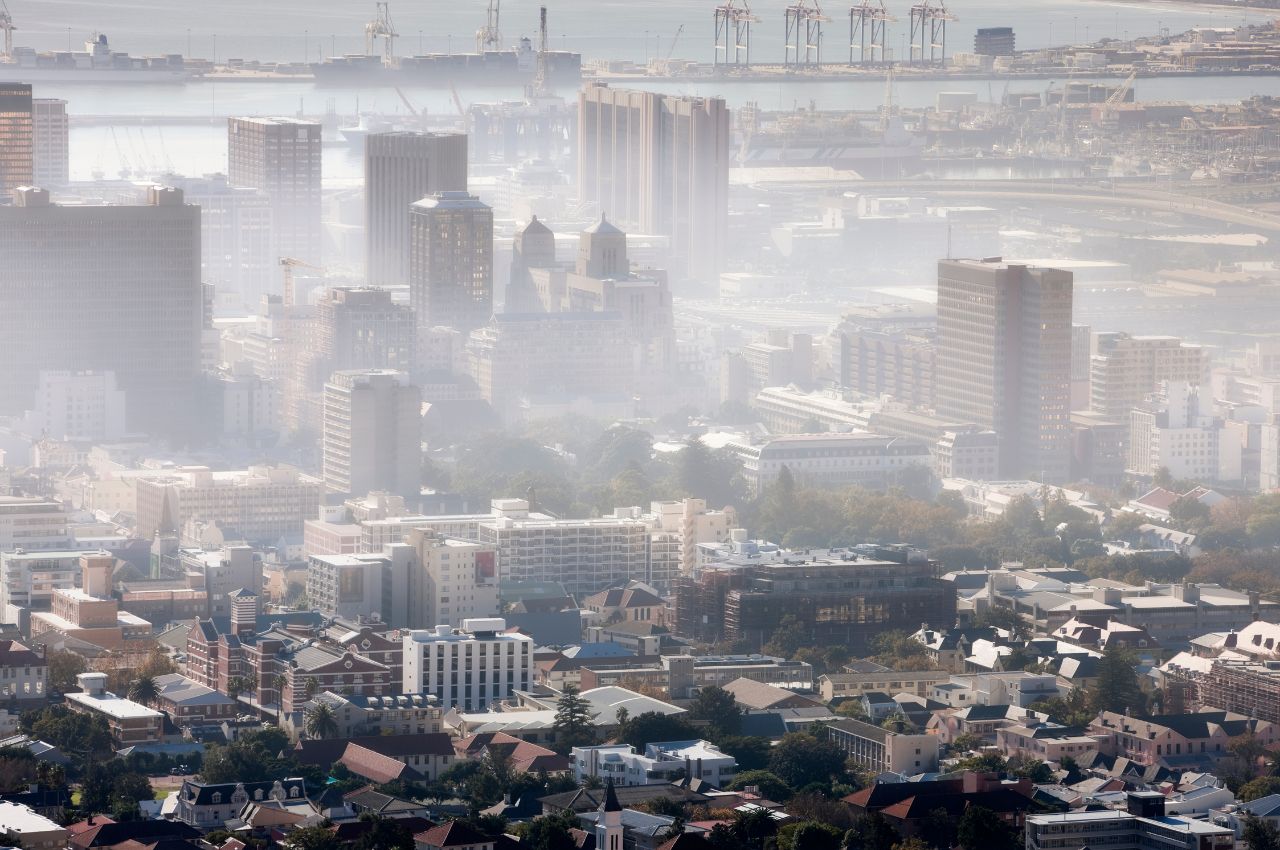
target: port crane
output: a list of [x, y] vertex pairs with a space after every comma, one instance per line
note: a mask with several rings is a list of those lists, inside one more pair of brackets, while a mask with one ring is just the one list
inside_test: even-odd
[[7, 61], [11, 61], [13, 57], [13, 33], [17, 28], [14, 23], [7, 5], [4, 0], [0, 0], [0, 28], [4, 33], [4, 47], [3, 58]]
[[384, 64], [389, 65], [393, 64], [394, 56], [394, 41], [398, 36], [391, 21], [389, 10], [389, 2], [377, 2], [377, 18], [367, 23], [365, 27], [366, 47], [366, 55], [374, 56], [377, 39], [383, 39], [383, 58]]
[[748, 0], [728, 0], [715, 8], [715, 54], [712, 61], [716, 64], [729, 64], [734, 65], [750, 63], [750, 30], [751, 24], [760, 20], [751, 11]]
[[931, 0], [924, 0], [910, 8], [911, 31], [910, 44], [911, 60], [924, 64], [940, 64], [945, 61], [946, 51], [946, 33], [947, 23], [957, 19], [947, 9], [944, 3]]
[[[861, 4], [850, 8], [850, 65], [873, 63], [886, 60], [886, 23], [898, 21], [886, 8], [883, 0], [864, 0]], [[858, 51], [857, 64], [854, 59], [854, 50]]]
[[822, 24], [831, 20], [824, 15], [817, 0], [798, 0], [785, 8], [786, 40], [785, 64], [808, 65], [821, 65]]
[[297, 258], [289, 257], [280, 257], [279, 264], [283, 271], [283, 282], [284, 286], [283, 297], [283, 306], [292, 307], [296, 300], [294, 273], [294, 268], [302, 268], [325, 273], [325, 269]]
[[483, 53], [487, 50], [502, 50], [502, 38], [499, 27], [500, 9], [500, 0], [489, 0], [485, 26], [477, 30], [476, 35], [477, 53]]

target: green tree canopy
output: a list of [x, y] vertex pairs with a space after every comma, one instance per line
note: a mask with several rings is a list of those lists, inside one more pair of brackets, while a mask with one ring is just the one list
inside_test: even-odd
[[818, 738], [811, 734], [802, 732], [793, 732], [784, 736], [772, 750], [769, 761], [769, 769], [792, 788], [799, 789], [814, 783], [829, 783], [845, 774], [845, 753], [831, 741]]
[[575, 747], [590, 746], [596, 742], [596, 732], [591, 714], [590, 703], [580, 695], [578, 688], [572, 685], [566, 685], [558, 701], [554, 723], [558, 746], [565, 754]]

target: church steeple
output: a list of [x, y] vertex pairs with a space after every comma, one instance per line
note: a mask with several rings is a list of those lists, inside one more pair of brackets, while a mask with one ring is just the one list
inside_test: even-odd
[[613, 779], [609, 778], [606, 785], [604, 799], [599, 808], [599, 817], [596, 824], [596, 850], [623, 850], [622, 807], [617, 797], [614, 786]]

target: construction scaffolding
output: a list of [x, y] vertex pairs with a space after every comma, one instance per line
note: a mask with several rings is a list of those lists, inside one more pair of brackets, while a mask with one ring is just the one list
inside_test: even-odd
[[744, 65], [750, 64], [750, 36], [751, 24], [759, 19], [753, 15], [746, 0], [729, 0], [715, 9], [715, 50], [713, 64]]
[[786, 44], [784, 64], [791, 65], [812, 66], [821, 65], [822, 23], [830, 21], [822, 12], [817, 0], [798, 0], [785, 8]]
[[910, 8], [911, 36], [911, 63], [923, 65], [941, 65], [945, 63], [946, 51], [946, 31], [948, 22], [956, 20], [941, 2], [935, 3], [931, 0], [924, 0]]
[[[861, 4], [850, 9], [850, 53], [849, 64], [870, 64], [887, 61], [886, 50], [886, 24], [898, 20], [887, 11], [883, 0], [864, 0]], [[855, 61], [855, 50], [858, 56]]]

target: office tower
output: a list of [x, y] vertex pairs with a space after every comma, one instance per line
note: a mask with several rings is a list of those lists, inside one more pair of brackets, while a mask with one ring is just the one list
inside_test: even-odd
[[615, 88], [599, 83], [586, 86], [579, 96], [579, 189], [581, 201], [596, 204], [622, 227], [642, 233], [668, 235], [671, 239], [670, 266], [684, 274], [709, 280], [722, 269], [727, 243], [729, 144], [729, 114], [723, 99], [674, 96]]
[[1065, 481], [1069, 474], [1070, 448], [1070, 398], [1073, 276], [1070, 272], [1005, 263], [997, 258], [988, 260], [946, 260], [939, 262], [937, 303], [938, 323], [936, 394], [938, 416], [995, 430], [1000, 440], [1000, 473], [1007, 478], [1022, 477], [1053, 483]]
[[5, 341], [5, 357], [0, 359], [0, 408], [14, 415], [32, 407], [40, 370], [114, 371], [118, 387], [126, 393], [126, 424], [131, 432], [154, 433], [172, 430], [184, 423], [201, 369], [201, 336], [205, 311], [200, 276], [200, 208], [184, 203], [181, 191], [155, 187], [150, 190], [148, 206], [66, 206], [51, 204], [46, 190], [30, 189], [16, 192], [14, 207], [0, 207], [0, 293], [0, 338]]
[[59, 99], [34, 98], [32, 102], [33, 138], [33, 184], [43, 188], [52, 188], [64, 186], [69, 182], [69, 123], [66, 109], [67, 101]]
[[1089, 366], [1091, 411], [1117, 421], [1127, 421], [1130, 411], [1139, 406], [1166, 381], [1182, 382], [1195, 386], [1201, 385], [1208, 378], [1208, 356], [1201, 346], [1183, 343], [1178, 337], [1158, 336], [1131, 336], [1125, 333], [1094, 333], [1091, 340]]
[[376, 489], [416, 497], [419, 491], [421, 470], [420, 430], [421, 426], [421, 392], [402, 371], [374, 370], [338, 370], [324, 387], [323, 410], [323, 474], [328, 490], [360, 496]]
[[443, 192], [465, 192], [467, 188], [467, 138], [465, 134], [451, 133], [392, 132], [372, 134], [366, 138], [364, 159], [367, 283], [376, 286], [405, 285], [409, 278], [409, 213], [411, 205], [428, 196]]
[[331, 288], [316, 305], [314, 350], [326, 363], [330, 372], [357, 369], [386, 369], [409, 372], [413, 364], [416, 332], [413, 311], [406, 305], [394, 303], [388, 290], [369, 288]]
[[322, 251], [321, 216], [321, 124], [286, 118], [241, 117], [228, 119], [229, 182], [232, 186], [257, 188], [267, 192], [271, 200], [276, 253], [277, 257], [293, 257], [312, 263], [319, 263]]
[[467, 192], [444, 192], [412, 204], [410, 219], [411, 248], [409, 278], [411, 301], [420, 327], [446, 326], [465, 331], [484, 325], [492, 313], [493, 239], [493, 213], [491, 208]]
[[30, 186], [33, 181], [33, 109], [32, 89], [31, 84], [0, 82], [0, 196], [6, 196], [19, 186]]
[[263, 296], [280, 289], [281, 271], [273, 243], [273, 201], [266, 191], [248, 186], [232, 186], [224, 174], [210, 174], [203, 177], [165, 176], [166, 183], [182, 190], [187, 201], [201, 208], [202, 263], [203, 281], [215, 287], [217, 303], [233, 310], [255, 308]]

